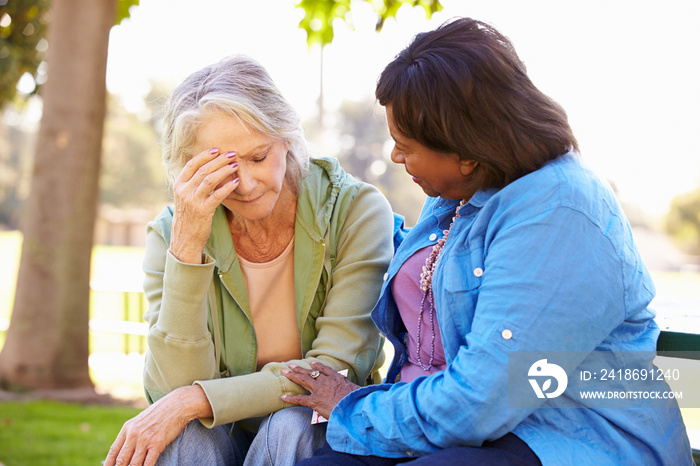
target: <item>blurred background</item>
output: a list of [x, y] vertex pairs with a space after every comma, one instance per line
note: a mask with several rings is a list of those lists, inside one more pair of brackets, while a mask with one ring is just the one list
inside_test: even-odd
[[[317, 155], [337, 157], [351, 175], [377, 185], [410, 226], [416, 219], [425, 195], [389, 158], [390, 143], [382, 109], [373, 100], [374, 85], [381, 70], [417, 33], [432, 29], [453, 16], [468, 16], [491, 23], [512, 40], [534, 83], [566, 109], [586, 163], [613, 186], [629, 220], [642, 254], [655, 279], [658, 294], [653, 304], [663, 328], [700, 334], [700, 111], [700, 3], [693, 0], [614, 0], [440, 0], [441, 10], [427, 16], [431, 2], [255, 0], [168, 0], [141, 0], [127, 10], [126, 18], [110, 29], [106, 72], [107, 102], [90, 283], [90, 374], [98, 392], [119, 398], [142, 400], [141, 371], [145, 352], [141, 262], [146, 223], [170, 201], [160, 161], [161, 106], [171, 89], [191, 73], [232, 53], [250, 55], [266, 67], [283, 93], [299, 111]], [[32, 169], [43, 105], [41, 87], [47, 81], [48, 67], [42, 58], [50, 46], [42, 34], [52, 21], [47, 1], [25, 2], [36, 7], [31, 28], [22, 23], [22, 37], [31, 44], [40, 63], [37, 72], [22, 72], [9, 84], [11, 54], [8, 39], [21, 20], [8, 12], [22, 0], [0, 0], [0, 53], [3, 93], [11, 96], [1, 109], [0, 122], [0, 348], [10, 323], [22, 240], [23, 213], [32, 191]], [[313, 40], [313, 32], [328, 33], [318, 18], [307, 21], [307, 31], [299, 25], [309, 18], [297, 4], [341, 4], [340, 17], [332, 22], [332, 41], [323, 46]], [[397, 8], [377, 33], [377, 9], [389, 3]]]

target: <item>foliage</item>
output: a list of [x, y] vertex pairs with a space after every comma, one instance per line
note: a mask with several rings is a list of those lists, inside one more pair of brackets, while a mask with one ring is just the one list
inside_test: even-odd
[[84, 405], [46, 401], [34, 401], [32, 402], [7, 402], [0, 404], [0, 444], [1, 460], [4, 464], [17, 466], [42, 464], [79, 466], [98, 465], [105, 459], [108, 449], [125, 421], [139, 413], [139, 409], [120, 406], [108, 406]]
[[[309, 47], [319, 43], [322, 47], [331, 43], [334, 37], [333, 24], [336, 18], [350, 24], [349, 14], [351, 7], [351, 0], [301, 0], [295, 5], [299, 8], [304, 10], [305, 14], [298, 26], [307, 32], [307, 43]], [[362, 0], [371, 4], [377, 16], [376, 30], [381, 31], [385, 21], [390, 18], [395, 18], [399, 9], [404, 5], [419, 6], [423, 8], [428, 19], [436, 12], [443, 8], [439, 0]]]
[[689, 254], [696, 255], [700, 255], [700, 186], [693, 191], [676, 196], [671, 202], [671, 206], [666, 218], [666, 231], [671, 235], [678, 246], [684, 251]]
[[[7, 1], [0, 9], [0, 109], [8, 102], [13, 100], [17, 92], [16, 85], [21, 77], [26, 73], [33, 76], [37, 83], [41, 83], [45, 78], [37, 76], [39, 66], [44, 60], [47, 44], [44, 38], [49, 20], [49, 0], [30, 0], [18, 1]], [[32, 93], [37, 93], [37, 85]]]
[[[35, 95], [46, 79], [46, 72], [42, 68], [49, 45], [45, 37], [47, 28], [50, 21], [50, 0], [6, 0], [0, 4], [0, 110], [8, 103], [13, 101], [17, 95], [16, 85], [22, 76], [27, 74], [33, 78], [35, 85], [29, 95]], [[120, 24], [122, 20], [129, 16], [131, 7], [139, 4], [139, 0], [117, 0], [117, 10], [115, 14], [115, 24]]]

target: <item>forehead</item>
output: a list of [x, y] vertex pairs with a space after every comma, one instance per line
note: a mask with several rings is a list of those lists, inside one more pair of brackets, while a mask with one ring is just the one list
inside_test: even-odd
[[405, 144], [419, 144], [415, 139], [407, 135], [400, 131], [395, 122], [393, 114], [393, 110], [391, 104], [387, 104], [385, 108], [386, 108], [386, 112], [387, 124], [390, 135], [395, 142]]
[[386, 112], [387, 125], [391, 136], [394, 140], [405, 138], [410, 139], [400, 131], [397, 129], [393, 115], [393, 109], [391, 104], [387, 104], [385, 108]]
[[213, 148], [218, 148], [221, 152], [234, 151], [243, 156], [264, 146], [273, 143], [275, 139], [260, 132], [246, 124], [236, 116], [221, 112], [216, 112], [204, 117], [197, 130], [195, 146], [196, 153]]

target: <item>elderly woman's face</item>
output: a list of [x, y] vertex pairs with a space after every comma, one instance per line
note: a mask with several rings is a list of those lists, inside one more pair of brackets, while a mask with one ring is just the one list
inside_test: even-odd
[[391, 158], [394, 163], [403, 164], [408, 174], [412, 176], [413, 181], [419, 185], [429, 197], [441, 197], [445, 199], [469, 199], [473, 194], [466, 189], [465, 181], [476, 164], [471, 161], [461, 161], [458, 155], [453, 153], [448, 154], [434, 151], [416, 141], [401, 134], [395, 126], [391, 105], [386, 105], [387, 122], [390, 134], [395, 143], [391, 153]]
[[231, 160], [239, 164], [237, 172], [234, 176], [239, 178], [240, 182], [234, 191], [222, 202], [233, 214], [249, 220], [259, 220], [270, 214], [278, 199], [285, 180], [287, 144], [257, 131], [242, 123], [239, 119], [224, 113], [216, 113], [204, 121], [197, 134], [196, 152], [217, 148], [221, 153], [235, 151], [236, 155]]

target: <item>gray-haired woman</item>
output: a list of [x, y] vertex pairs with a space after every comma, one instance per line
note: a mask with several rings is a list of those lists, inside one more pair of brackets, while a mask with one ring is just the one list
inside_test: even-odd
[[250, 58], [236, 55], [192, 74], [174, 91], [167, 110], [164, 133], [164, 163], [173, 187], [174, 208], [167, 207], [148, 227], [144, 265], [149, 329], [144, 385], [150, 407], [125, 424], [111, 448], [105, 464], [160, 464], [259, 464], [268, 460], [276, 464], [295, 464], [324, 442], [325, 426], [311, 424], [312, 410], [285, 404], [279, 397], [306, 392], [281, 374], [291, 363], [305, 367], [318, 360], [339, 371], [347, 368], [349, 378], [361, 385], [372, 376], [381, 338], [369, 316], [393, 252], [392, 237], [393, 216], [388, 202], [376, 189], [347, 175], [334, 159], [310, 159], [299, 117], [279, 92], [264, 68]]

